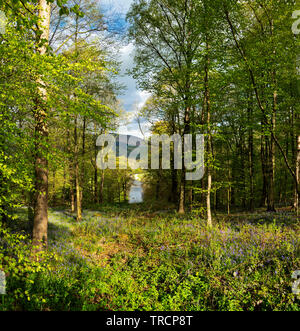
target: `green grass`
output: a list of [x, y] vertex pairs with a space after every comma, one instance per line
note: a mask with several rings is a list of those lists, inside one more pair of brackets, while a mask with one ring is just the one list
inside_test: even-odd
[[[278, 215], [278, 220], [274, 220], [275, 215], [238, 216], [224, 221], [219, 217], [213, 229], [207, 228], [205, 221], [194, 215], [179, 217], [171, 212], [156, 213], [152, 210], [148, 212], [144, 205], [133, 208], [126, 205], [112, 208], [108, 206], [99, 211], [85, 212], [83, 222], [77, 223], [71, 215], [60, 210], [51, 210], [50, 216], [48, 253], [39, 262], [33, 262], [30, 256], [30, 243], [27, 238], [1, 228], [0, 268], [7, 274], [7, 294], [0, 305], [0, 310], [110, 310], [114, 311], [153, 310], [189, 311], [214, 310], [299, 310], [299, 299], [291, 292], [292, 272], [300, 269], [299, 258], [300, 248], [299, 225], [291, 215]], [[25, 216], [20, 212], [18, 226], [19, 229]]]

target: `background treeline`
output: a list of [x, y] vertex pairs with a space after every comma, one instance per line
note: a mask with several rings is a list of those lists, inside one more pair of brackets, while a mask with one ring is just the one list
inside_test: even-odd
[[276, 206], [298, 207], [300, 146], [299, 129], [299, 36], [292, 33], [292, 12], [297, 9], [296, 1], [201, 1], [185, 0], [177, 1], [160, 0], [156, 1], [136, 1], [128, 15], [130, 26], [129, 35], [137, 46], [133, 73], [142, 88], [153, 93], [141, 113], [152, 123], [152, 132], [158, 134], [206, 133], [206, 177], [201, 181], [190, 184], [184, 181], [184, 171], [149, 171], [148, 176], [152, 186], [152, 194], [159, 202], [163, 199], [175, 202], [182, 214], [187, 208], [202, 208], [211, 224], [211, 209], [228, 211], [239, 209], [252, 211], [259, 206], [275, 212]]

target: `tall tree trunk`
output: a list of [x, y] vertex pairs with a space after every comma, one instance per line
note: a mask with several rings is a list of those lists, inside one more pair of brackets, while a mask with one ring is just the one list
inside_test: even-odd
[[300, 178], [299, 170], [300, 164], [299, 166], [300, 158], [300, 139], [299, 132], [296, 133], [299, 135], [295, 135], [295, 129], [294, 131], [295, 124], [296, 122], [296, 128], [300, 127], [299, 126], [299, 116], [297, 116], [294, 112], [294, 108], [292, 111], [292, 127], [291, 131], [292, 145], [292, 149], [293, 159], [295, 163], [296, 184], [295, 182], [294, 185], [294, 199], [293, 206], [297, 213], [298, 216], [299, 212], [299, 202], [300, 196], [299, 192]]
[[183, 170], [181, 170], [181, 177], [179, 189], [179, 202], [178, 213], [180, 214], [184, 214], [185, 212], [185, 171]]
[[74, 140], [75, 148], [74, 152], [75, 160], [75, 175], [76, 195], [76, 207], [77, 221], [81, 221], [82, 219], [81, 199], [80, 177], [79, 164], [79, 153], [78, 136], [77, 129], [78, 123], [77, 115], [75, 115], [75, 119], [74, 136]]
[[[249, 100], [248, 113], [248, 128], [249, 126], [248, 133], [248, 152], [249, 172], [249, 181], [250, 189], [249, 206], [249, 210], [250, 212], [254, 212], [254, 141], [252, 124], [253, 118], [253, 104], [251, 99], [251, 104]], [[252, 98], [252, 93], [251, 96]]]
[[71, 212], [74, 213], [75, 211], [75, 199], [74, 186], [75, 188], [74, 179], [74, 153], [72, 153], [71, 145], [70, 132], [69, 125], [70, 127], [70, 122], [68, 122], [67, 137], [67, 142], [68, 162], [69, 177], [70, 193], [70, 198]]
[[71, 181], [70, 193], [71, 207], [71, 212], [74, 213], [75, 211], [75, 197], [74, 188], [73, 181]]
[[[269, 181], [268, 202], [268, 206], [267, 210], [271, 212], [277, 211], [275, 209], [275, 177], [276, 155], [276, 148], [274, 136], [272, 134], [271, 138], [269, 150], [269, 161], [268, 163], [270, 168], [269, 171]], [[275, 132], [276, 128], [276, 123], [277, 101], [277, 92], [276, 89], [273, 93], [273, 98], [272, 117], [271, 124], [272, 128], [272, 132], [276, 133]], [[273, 78], [275, 86], [276, 86], [277, 82], [276, 81], [276, 72], [273, 72]]]
[[230, 215], [230, 196], [231, 190], [230, 186], [228, 186], [227, 191], [227, 214]]
[[[179, 194], [179, 202], [178, 213], [181, 214], [185, 214], [185, 201], [186, 181], [186, 169], [184, 157], [184, 149], [183, 147], [182, 153], [182, 159], [183, 169], [181, 172], [181, 179], [179, 189], [180, 193]], [[190, 123], [191, 125], [190, 115], [191, 109], [189, 105], [189, 100], [188, 96], [185, 102], [186, 104], [184, 122], [184, 136], [190, 134]], [[187, 91], [187, 95], [189, 92], [189, 84], [187, 84], [188, 86], [186, 87]], [[184, 138], [183, 140], [183, 145], [184, 147]]]
[[[282, 197], [282, 201], [286, 207], [287, 203], [287, 199], [288, 183], [288, 174], [286, 169], [284, 169], [283, 187], [282, 193], [283, 199]], [[286, 151], [286, 155], [290, 154], [289, 153], [289, 133], [287, 133], [286, 136], [286, 145], [285, 147]]]
[[273, 161], [274, 163], [273, 152], [273, 145], [272, 138], [267, 137], [267, 188], [267, 211], [269, 212], [273, 212], [275, 211], [274, 190], [274, 166]]
[[101, 170], [101, 180], [99, 190], [99, 203], [103, 204], [104, 200], [104, 186], [105, 174], [104, 170]]
[[261, 200], [260, 207], [264, 207], [266, 206], [267, 196], [267, 183], [266, 164], [266, 154], [265, 141], [265, 137], [262, 133], [261, 140], [261, 159], [262, 171], [263, 183]]
[[205, 97], [204, 95], [206, 109], [207, 129], [207, 160], [208, 158], [207, 167], [207, 194], [206, 198], [207, 216], [207, 223], [210, 228], [212, 225], [211, 201], [212, 178], [211, 160], [212, 158], [212, 145], [211, 124], [210, 101], [209, 77], [209, 63], [210, 65], [209, 51], [210, 47], [206, 39], [206, 53], [205, 76], [204, 87], [205, 85]]
[[[82, 151], [81, 155], [82, 159], [82, 166], [81, 166], [84, 170], [85, 153], [86, 141], [86, 117], [83, 118], [82, 138]], [[79, 179], [80, 193], [80, 205], [81, 211], [80, 211], [82, 214], [83, 197], [84, 179], [84, 171], [80, 171], [80, 167], [79, 169], [79, 175], [80, 181]], [[78, 166], [80, 166], [80, 163], [78, 161]]]
[[177, 170], [172, 166], [171, 172], [172, 180], [171, 197], [170, 201], [174, 203], [178, 203], [178, 187], [177, 174]]
[[56, 189], [56, 182], [55, 184], [56, 178], [56, 172], [54, 169], [53, 173], [53, 177], [52, 190], [52, 201], [51, 201], [54, 207], [56, 204], [56, 193], [55, 195]]
[[[171, 188], [170, 197], [169, 201], [174, 203], [177, 204], [178, 202], [178, 182], [177, 169], [175, 169], [175, 156], [174, 152], [175, 152], [174, 148], [172, 148], [171, 159], [171, 183], [172, 187]], [[173, 115], [172, 120], [172, 133], [175, 134], [176, 132], [175, 123], [175, 119]]]
[[125, 180], [123, 184], [123, 199], [125, 203], [127, 200], [127, 180], [125, 177]]
[[156, 201], [159, 201], [160, 193], [160, 184], [161, 180], [159, 175], [158, 174], [157, 182], [156, 182], [155, 197]]
[[247, 193], [246, 190], [246, 183], [245, 164], [245, 154], [244, 141], [244, 137], [242, 137], [241, 142], [240, 150], [241, 160], [241, 175], [242, 193], [242, 207], [244, 211], [246, 208]]
[[[33, 235], [33, 246], [35, 247], [34, 251], [39, 251], [47, 246], [48, 218], [48, 167], [46, 145], [48, 138], [47, 113], [46, 105], [47, 99], [47, 92], [42, 80], [42, 77], [36, 82], [39, 84], [38, 91], [38, 98], [34, 116], [35, 120], [35, 193]], [[49, 41], [50, 13], [50, 4], [45, 0], [39, 0], [38, 11], [39, 22], [38, 23], [41, 34], [37, 40], [37, 52], [42, 56], [46, 54], [47, 48], [47, 44], [40, 45], [41, 40]]]
[[94, 201], [95, 203], [99, 203], [99, 197], [98, 180], [98, 170], [97, 163], [98, 149], [96, 144], [97, 140], [97, 127], [95, 123], [94, 125], [94, 163], [93, 161], [94, 169]]
[[[296, 173], [298, 186], [299, 188], [300, 180], [300, 135], [298, 135], [297, 138], [297, 152], [296, 169]], [[298, 217], [299, 215], [299, 194], [297, 193], [297, 189], [295, 189], [295, 206], [297, 214]]]
[[97, 166], [95, 166], [94, 171], [94, 202], [97, 203], [99, 202], [98, 189], [98, 170]]
[[[278, 97], [277, 86], [277, 74], [275, 68], [272, 72], [272, 78], [274, 86], [273, 97], [272, 109], [271, 124], [272, 131], [275, 134], [271, 135], [270, 157], [271, 167], [270, 172], [271, 176], [270, 181], [270, 206], [268, 206], [268, 211], [276, 211], [275, 208], [275, 178], [276, 156], [276, 145], [275, 141], [274, 136], [276, 134], [276, 122]], [[274, 25], [273, 20], [271, 20], [270, 25], [271, 34], [273, 37], [274, 31]], [[275, 61], [276, 55], [276, 48], [274, 44], [273, 47], [274, 62]]]
[[193, 205], [194, 191], [192, 186], [190, 186], [188, 190], [188, 202], [189, 212], [191, 213], [193, 210]]
[[[185, 201], [186, 181], [186, 169], [184, 157], [184, 147], [182, 153], [182, 158], [183, 170], [181, 170], [181, 179], [179, 189], [180, 193], [179, 194], [179, 202], [178, 213], [181, 214], [185, 214]], [[184, 122], [184, 136], [190, 134], [190, 115], [191, 109], [188, 105], [189, 101], [187, 98], [186, 103], [185, 113]], [[183, 140], [183, 147], [184, 145], [184, 138]]]

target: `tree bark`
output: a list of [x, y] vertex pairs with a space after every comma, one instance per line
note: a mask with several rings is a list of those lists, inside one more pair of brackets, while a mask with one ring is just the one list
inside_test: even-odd
[[210, 46], [209, 45], [206, 36], [206, 52], [205, 75], [204, 85], [205, 89], [205, 97], [204, 95], [206, 109], [207, 129], [207, 159], [208, 157], [207, 166], [207, 194], [206, 198], [207, 216], [207, 223], [209, 227], [212, 227], [212, 223], [211, 202], [212, 176], [211, 162], [212, 154], [212, 145], [211, 124], [210, 101], [209, 77], [209, 66], [210, 62], [209, 53]]
[[[249, 206], [249, 210], [250, 212], [254, 212], [254, 141], [252, 124], [253, 118], [253, 107], [252, 100], [251, 98], [251, 103], [249, 99], [248, 114], [248, 127], [249, 125], [248, 134], [248, 152], [249, 172], [249, 181], [250, 189]], [[251, 97], [252, 99], [252, 95], [251, 93]]]
[[180, 214], [184, 214], [185, 212], [185, 171], [181, 170], [181, 178], [179, 192], [179, 202], [178, 213]]
[[98, 203], [99, 202], [98, 189], [98, 170], [97, 166], [95, 166], [94, 171], [94, 203]]
[[263, 183], [261, 200], [260, 207], [264, 207], [266, 206], [267, 198], [267, 183], [266, 164], [266, 154], [265, 141], [265, 137], [262, 133], [261, 140], [261, 159], [262, 171]]
[[99, 203], [102, 204], [103, 204], [104, 200], [104, 187], [105, 173], [103, 169], [101, 172], [101, 180], [99, 190]]
[[[298, 186], [299, 188], [300, 178], [300, 135], [298, 135], [297, 138], [297, 152], [296, 169], [296, 173]], [[297, 194], [297, 190], [295, 190], [295, 206], [297, 214], [298, 217], [299, 215], [299, 194]]]
[[80, 177], [79, 164], [79, 151], [78, 140], [78, 136], [77, 129], [78, 131], [77, 124], [78, 126], [77, 119], [77, 114], [75, 117], [74, 137], [75, 151], [74, 149], [75, 163], [75, 175], [76, 195], [76, 207], [77, 221], [81, 221], [82, 219], [81, 199]]
[[[35, 121], [35, 200], [33, 232], [33, 241], [34, 251], [36, 252], [41, 250], [47, 246], [48, 218], [48, 173], [47, 150], [46, 145], [48, 138], [47, 111], [45, 103], [47, 102], [47, 92], [41, 77], [37, 82], [38, 84], [38, 95], [36, 107], [34, 115]], [[50, 4], [45, 0], [39, 0], [38, 9], [39, 27], [41, 34], [37, 40], [37, 52], [43, 57], [47, 51], [47, 42], [49, 39], [50, 15]]]

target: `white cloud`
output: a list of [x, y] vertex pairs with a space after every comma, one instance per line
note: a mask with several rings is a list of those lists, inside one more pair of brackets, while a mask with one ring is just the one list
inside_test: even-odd
[[[136, 81], [130, 76], [125, 72], [130, 69], [134, 66], [134, 44], [129, 44], [120, 49], [120, 60], [122, 61], [122, 65], [120, 75], [120, 80], [126, 87], [125, 94], [119, 97], [122, 102], [125, 109], [128, 113], [129, 121], [130, 124], [120, 127], [118, 132], [121, 134], [126, 134], [133, 135], [143, 138], [138, 124], [136, 120], [139, 111], [145, 104], [145, 103], [150, 96], [148, 92], [137, 89]], [[141, 124], [144, 134], [148, 134], [148, 129], [147, 124]]]
[[149, 98], [152, 95], [149, 92], [145, 91], [138, 91], [139, 99], [140, 97], [140, 102], [138, 104], [138, 108], [140, 109], [144, 106], [146, 102]]
[[[123, 94], [119, 96], [119, 98], [124, 108], [128, 114], [130, 124], [119, 127], [118, 133], [123, 134], [133, 135], [143, 138], [136, 120], [138, 111], [143, 107], [150, 95], [149, 93], [138, 89], [136, 82], [131, 76], [127, 74], [127, 71], [133, 68], [134, 64], [134, 45], [131, 43], [120, 49], [119, 55], [122, 63], [119, 80], [125, 86], [125, 90]], [[105, 8], [109, 8], [108, 14], [116, 15], [120, 14], [125, 16], [134, 0], [102, 0], [101, 3]], [[143, 123], [142, 129], [146, 135], [149, 132], [147, 124]]]
[[124, 106], [127, 111], [132, 111], [136, 109], [134, 108], [139, 108], [143, 107], [146, 101], [150, 96], [149, 92], [143, 91], [138, 89], [136, 82], [133, 78], [126, 73], [128, 69], [129, 70], [133, 68], [134, 64], [134, 44], [129, 44], [125, 46], [120, 50], [120, 55], [122, 63], [121, 73], [120, 81], [126, 86], [125, 95], [119, 98], [123, 100]]
[[126, 14], [128, 11], [130, 7], [133, 2], [133, 0], [102, 0], [100, 1], [99, 1], [101, 5], [106, 6], [104, 7], [112, 8], [113, 11], [122, 14]]

